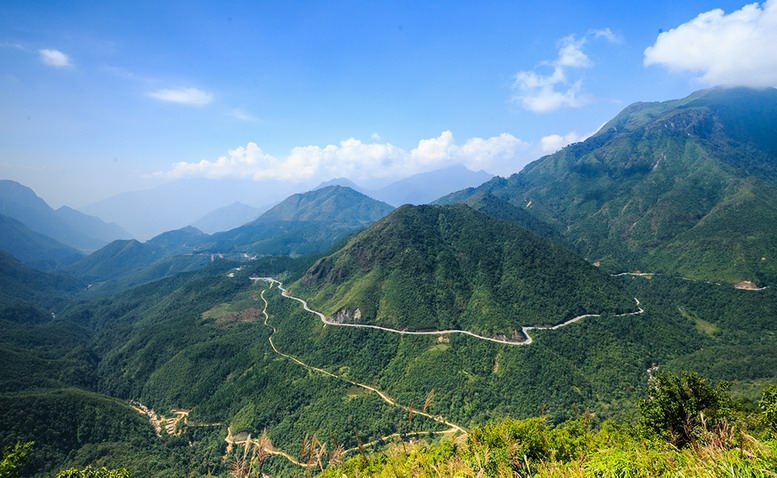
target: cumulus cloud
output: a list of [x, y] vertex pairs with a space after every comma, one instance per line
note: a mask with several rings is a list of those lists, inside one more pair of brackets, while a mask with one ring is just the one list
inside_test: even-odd
[[57, 68], [69, 68], [73, 66], [70, 58], [67, 54], [55, 49], [40, 49], [38, 51], [41, 61], [45, 64]]
[[199, 106], [206, 105], [212, 102], [214, 96], [210, 93], [193, 87], [178, 87], [180, 88], [161, 89], [148, 93], [148, 96], [160, 101], [165, 102], [190, 105]]
[[777, 86], [777, 9], [777, 0], [769, 0], [761, 4], [754, 2], [728, 14], [719, 8], [702, 13], [688, 22], [658, 35], [655, 43], [644, 51], [644, 64], [664, 66], [670, 70], [698, 73], [700, 82], [710, 85], [745, 86], [760, 87]]
[[593, 98], [589, 95], [582, 92], [582, 79], [571, 79], [569, 74], [575, 70], [590, 68], [594, 64], [583, 49], [588, 43], [590, 39], [604, 39], [609, 42], [615, 42], [619, 41], [618, 37], [608, 28], [598, 30], [594, 30], [582, 38], [578, 38], [573, 35], [562, 38], [558, 43], [558, 54], [555, 60], [542, 62], [541, 66], [547, 67], [551, 70], [545, 74], [532, 70], [523, 70], [516, 73], [512, 87], [513, 93], [511, 101], [528, 110], [539, 113], [545, 113], [568, 107], [581, 107], [591, 102]]
[[347, 177], [354, 180], [385, 179], [395, 179], [456, 164], [463, 164], [473, 170], [483, 169], [493, 173], [505, 175], [516, 172], [531, 159], [536, 159], [534, 146], [507, 133], [488, 138], [471, 138], [459, 145], [450, 131], [444, 131], [439, 136], [420, 140], [416, 147], [409, 151], [387, 143], [366, 143], [354, 138], [323, 146], [314, 145], [294, 147], [285, 158], [279, 158], [265, 152], [254, 142], [228, 151], [226, 155], [214, 160], [175, 163], [169, 171], [155, 174], [174, 178], [189, 177], [204, 177], [214, 179], [234, 178], [258, 180], [273, 179], [293, 181], [326, 180], [338, 177]]
[[551, 154], [570, 144], [583, 141], [592, 135], [593, 133], [579, 135], [576, 131], [572, 131], [564, 135], [553, 134], [542, 137], [540, 141], [540, 148], [543, 154]]

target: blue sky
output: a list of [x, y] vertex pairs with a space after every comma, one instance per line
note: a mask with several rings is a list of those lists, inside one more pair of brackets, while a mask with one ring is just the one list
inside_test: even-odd
[[53, 205], [81, 206], [121, 191], [143, 189], [184, 176], [220, 179], [319, 181], [343, 175], [362, 183], [385, 181], [455, 163], [504, 175], [565, 144], [586, 137], [631, 102], [673, 99], [715, 84], [777, 85], [773, 41], [777, 1], [761, 3], [656, 0], [584, 2], [495, 1], [467, 2], [386, 1], [60, 2], [4, 1], [0, 6], [0, 176], [29, 185]]

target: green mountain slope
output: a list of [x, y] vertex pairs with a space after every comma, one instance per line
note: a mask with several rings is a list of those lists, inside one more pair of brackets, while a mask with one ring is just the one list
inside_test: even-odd
[[592, 137], [539, 160], [507, 179], [497, 178], [475, 189], [465, 190], [438, 200], [443, 204], [467, 201], [476, 193], [489, 193], [531, 213], [546, 222], [560, 226], [566, 238], [591, 261], [598, 261], [612, 269], [646, 268], [677, 273], [704, 280], [731, 282], [746, 280], [773, 282], [777, 279], [773, 258], [777, 256], [777, 230], [773, 226], [773, 214], [777, 202], [777, 90], [713, 89], [696, 93], [685, 99], [660, 103], [638, 103], [627, 108]]
[[0, 306], [18, 303], [25, 303], [42, 305], [54, 302], [62, 302], [64, 298], [72, 297], [75, 293], [83, 288], [80, 282], [69, 277], [58, 274], [42, 272], [28, 267], [6, 253], [0, 252]]
[[294, 287], [328, 315], [348, 316], [348, 320], [414, 330], [441, 329], [463, 329], [478, 333], [519, 336], [520, 326], [559, 323], [584, 313], [623, 312], [634, 310], [634, 301], [620, 290], [613, 281], [570, 251], [509, 222], [496, 220], [465, 206], [404, 206], [353, 239], [342, 249], [316, 263]]
[[216, 252], [227, 252], [236, 251], [272, 255], [288, 255], [295, 256], [323, 252], [347, 236], [363, 228], [388, 214], [393, 208], [387, 204], [372, 199], [347, 187], [337, 186], [329, 186], [304, 193], [292, 195], [260, 216], [254, 221], [232, 230], [213, 235], [207, 249]]
[[72, 263], [83, 257], [82, 253], [73, 248], [42, 234], [33, 231], [17, 220], [0, 214], [0, 250], [5, 251], [21, 261], [42, 269], [52, 269], [58, 266]]
[[134, 240], [120, 240], [114, 241], [97, 251], [87, 256], [67, 269], [70, 274], [89, 280], [104, 280], [121, 276], [141, 266], [150, 264], [156, 257], [154, 249], [133, 239]]
[[206, 253], [194, 253], [193, 251], [211, 237], [190, 226], [177, 230], [169, 231], [142, 243], [135, 240], [116, 240], [64, 269], [68, 273], [91, 283], [96, 286], [92, 291], [108, 292], [119, 291], [179, 273], [197, 270], [211, 263], [211, 255]]

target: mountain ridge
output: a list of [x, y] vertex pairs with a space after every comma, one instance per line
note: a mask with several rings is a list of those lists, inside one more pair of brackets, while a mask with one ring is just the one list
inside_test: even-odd
[[461, 329], [479, 333], [513, 336], [519, 332], [522, 326], [555, 324], [582, 314], [606, 312], [630, 312], [633, 308], [633, 299], [623, 295], [607, 276], [568, 250], [511, 222], [498, 220], [463, 205], [443, 206], [415, 206], [405, 205], [353, 238], [343, 248], [321, 259], [295, 284], [312, 303], [329, 316], [342, 315], [350, 320], [408, 330]]
[[[592, 262], [597, 261], [612, 271], [651, 269], [705, 280], [735, 283], [740, 281], [773, 282], [777, 279], [777, 266], [767, 258], [777, 255], [777, 235], [767, 225], [776, 219], [777, 178], [776, 141], [766, 132], [777, 133], [777, 89], [759, 90], [731, 88], [704, 90], [683, 99], [659, 103], [639, 103], [626, 108], [591, 138], [539, 159], [508, 178], [493, 179], [477, 188], [454, 193], [437, 201], [442, 204], [462, 202], [480, 191], [490, 193], [550, 224], [560, 227], [566, 239]], [[700, 243], [703, 230], [717, 234]], [[739, 212], [724, 205], [739, 203]], [[750, 201], [735, 201], [734, 197], [752, 197]], [[750, 216], [762, 219], [758, 221], [739, 221]], [[752, 118], [744, 113], [751, 109], [755, 111]], [[751, 127], [755, 133], [745, 133]]]

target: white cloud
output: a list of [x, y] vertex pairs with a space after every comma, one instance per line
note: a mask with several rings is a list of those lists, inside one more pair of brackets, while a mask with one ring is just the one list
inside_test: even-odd
[[19, 50], [24, 51], [27, 49], [21, 44], [13, 42], [0, 42], [0, 48], [11, 49]]
[[592, 135], [594, 133], [579, 135], [576, 131], [572, 131], [564, 135], [553, 134], [542, 137], [540, 141], [540, 148], [543, 154], [551, 154], [570, 144], [583, 141]]
[[622, 41], [620, 37], [613, 32], [610, 28], [605, 28], [601, 29], [592, 30], [590, 34], [594, 36], [594, 38], [598, 39], [602, 38], [606, 40], [611, 43], [619, 43]]
[[612, 43], [619, 41], [618, 37], [608, 28], [592, 31], [587, 35], [579, 39], [572, 35], [562, 38], [558, 43], [558, 55], [555, 60], [542, 62], [542, 66], [550, 67], [551, 71], [545, 75], [534, 70], [524, 70], [516, 73], [512, 87], [513, 93], [511, 101], [518, 104], [528, 110], [539, 113], [545, 113], [568, 107], [581, 107], [594, 100], [591, 96], [582, 92], [582, 79], [569, 79], [571, 71], [593, 67], [593, 62], [583, 50], [590, 38], [598, 39], [602, 38]]
[[247, 122], [256, 122], [257, 118], [250, 114], [239, 108], [234, 108], [226, 114], [231, 117], [240, 121]]
[[181, 104], [200, 106], [210, 104], [214, 96], [210, 93], [196, 88], [188, 87], [178, 87], [180, 88], [161, 89], [148, 93], [148, 96], [160, 101]]
[[41, 61], [46, 65], [58, 68], [69, 68], [73, 66], [70, 57], [66, 54], [58, 50], [52, 49], [40, 49], [38, 51]]
[[301, 182], [314, 179], [322, 181], [338, 177], [347, 177], [353, 180], [395, 179], [456, 164], [463, 164], [473, 170], [483, 169], [496, 174], [508, 175], [520, 170], [530, 159], [536, 159], [537, 149], [533, 144], [521, 140], [507, 133], [488, 138], [471, 138], [461, 145], [457, 143], [450, 131], [444, 131], [437, 137], [420, 140], [413, 150], [408, 151], [388, 143], [366, 143], [354, 138], [323, 146], [314, 145], [294, 147], [285, 158], [279, 158], [264, 152], [256, 143], [251, 143], [228, 151], [226, 155], [212, 161], [184, 162], [175, 163], [169, 171], [155, 173], [156, 176], [179, 177], [204, 177], [213, 179], [234, 178], [258, 180], [275, 179]]
[[654, 45], [647, 48], [644, 53], [644, 65], [661, 65], [673, 71], [695, 72], [701, 75], [698, 79], [707, 85], [751, 86], [756, 87], [777, 86], [777, 0], [769, 0], [761, 4], [754, 2], [726, 15], [722, 9], [710, 10], [675, 28], [659, 34]]

